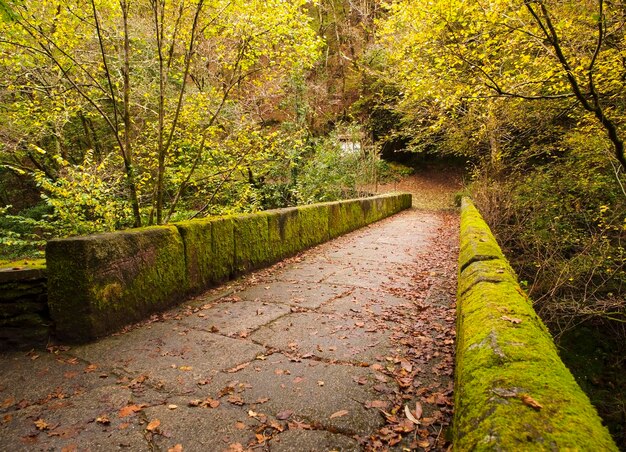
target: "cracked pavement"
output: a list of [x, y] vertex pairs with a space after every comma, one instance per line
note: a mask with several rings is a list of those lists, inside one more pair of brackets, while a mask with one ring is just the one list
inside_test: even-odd
[[[451, 415], [453, 330], [456, 265], [455, 235], [442, 238], [442, 232], [454, 227], [456, 214], [411, 209], [217, 288], [109, 337], [82, 346], [50, 346], [48, 350], [0, 354], [0, 450], [73, 450], [186, 451], [229, 450], [308, 451], [386, 449], [445, 449], [445, 431]], [[401, 403], [413, 407], [422, 399], [424, 423], [406, 435], [406, 419], [394, 421]]]

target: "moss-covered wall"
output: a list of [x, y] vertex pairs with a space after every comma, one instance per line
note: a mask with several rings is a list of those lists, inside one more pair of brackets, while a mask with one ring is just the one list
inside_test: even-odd
[[66, 341], [83, 342], [106, 334], [172, 305], [186, 296], [198, 293], [233, 276], [263, 266], [410, 207], [412, 199], [410, 194], [390, 194], [376, 197], [283, 209], [252, 214], [184, 222], [171, 225], [50, 241], [45, 249], [48, 267], [49, 307], [58, 338]]
[[48, 300], [50, 312], [55, 324], [57, 336], [64, 340], [79, 342], [104, 335], [134, 321], [139, 320], [156, 311], [164, 309], [185, 296], [188, 290], [187, 272], [183, 240], [176, 227], [169, 225], [57, 240], [48, 241], [46, 252], [48, 279]]
[[455, 414], [453, 430], [455, 450], [618, 450], [590, 402], [560, 359], [551, 336], [533, 309], [532, 303], [520, 287], [516, 277], [487, 225], [469, 199], [464, 198], [461, 215], [459, 278], [457, 305], [457, 349], [455, 379]]

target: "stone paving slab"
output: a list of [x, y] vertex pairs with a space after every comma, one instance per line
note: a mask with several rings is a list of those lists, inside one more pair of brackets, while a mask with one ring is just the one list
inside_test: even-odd
[[258, 301], [240, 300], [242, 301], [211, 304], [205, 304], [201, 310], [185, 317], [181, 323], [189, 328], [222, 334], [228, 336], [245, 336], [248, 332], [253, 331], [266, 324], [283, 316], [291, 311], [290, 306], [264, 301]]
[[365, 322], [350, 318], [340, 318], [332, 314], [320, 313], [295, 313], [287, 317], [284, 317], [261, 328], [250, 336], [252, 340], [265, 346], [295, 353], [314, 356], [333, 361], [374, 364], [377, 356], [383, 356], [391, 352], [388, 340], [390, 333], [373, 321]]
[[257, 285], [238, 292], [234, 295], [245, 300], [256, 300], [271, 303], [278, 303], [285, 304], [296, 307], [313, 309], [317, 308], [327, 301], [339, 297], [348, 292], [346, 287], [331, 284], [294, 281], [284, 281], [278, 280], [271, 283]]
[[362, 450], [356, 441], [344, 435], [336, 434], [330, 432], [322, 431], [293, 430], [295, 431], [287, 431], [279, 435], [271, 444], [271, 448], [272, 452], [294, 452], [292, 451], [305, 452], [334, 451], [342, 452], [357, 451]]
[[226, 337], [221, 335], [188, 328], [176, 322], [163, 322], [136, 329], [126, 334], [110, 337], [89, 345], [74, 348], [70, 353], [87, 362], [95, 363], [100, 367], [113, 369], [117, 373], [135, 378], [143, 375], [156, 384], [171, 392], [186, 393], [195, 392], [198, 380], [209, 378], [221, 370], [225, 370], [252, 359], [266, 351], [264, 348], [250, 342]]
[[[368, 386], [358, 384], [359, 377], [370, 381], [374, 381], [374, 371], [366, 367], [346, 365], [336, 365], [309, 359], [303, 359], [298, 362], [282, 354], [272, 354], [262, 361], [257, 360], [239, 372], [231, 374], [219, 374], [205, 388], [207, 395], [216, 398], [220, 392], [227, 392], [226, 388], [232, 388], [232, 393], [241, 399], [245, 407], [275, 418], [281, 413], [291, 413], [288, 419], [299, 420], [313, 425], [317, 428], [331, 431], [365, 435], [383, 424], [383, 419], [377, 409], [365, 409], [364, 402], [381, 397]], [[333, 417], [334, 413], [348, 411], [345, 415]]]

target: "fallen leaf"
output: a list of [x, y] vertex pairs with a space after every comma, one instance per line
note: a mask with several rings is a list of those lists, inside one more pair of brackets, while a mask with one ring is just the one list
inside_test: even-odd
[[184, 371], [190, 371], [194, 368], [191, 366], [182, 366], [178, 368], [179, 370]]
[[265, 403], [269, 401], [269, 398], [261, 398], [257, 399], [255, 403], [257, 404], [261, 404]]
[[174, 404], [170, 404], [166, 407], [170, 410], [174, 410], [178, 408], [178, 406]]
[[359, 377], [354, 376], [356, 377], [353, 377], [353, 381], [360, 385], [365, 385], [367, 382], [367, 377], [363, 376]]
[[270, 438], [267, 437], [263, 434], [258, 434], [258, 432], [255, 436], [259, 444], [262, 444]]
[[350, 412], [347, 410], [341, 410], [334, 413], [330, 416], [330, 419], [346, 416]]
[[538, 411], [542, 409], [544, 407], [530, 396], [530, 395], [526, 394], [522, 394], [521, 393], [520, 398], [524, 404]]
[[294, 378], [293, 384], [298, 384], [304, 381], [304, 379], [305, 378], [297, 376], [299, 377]]
[[103, 425], [110, 425], [111, 422], [109, 418], [105, 415], [96, 418], [96, 422]]
[[401, 365], [402, 369], [409, 373], [411, 372], [413, 368], [412, 364], [407, 361], [401, 361]]
[[518, 324], [522, 323], [522, 320], [517, 318], [513, 318], [506, 316], [502, 316], [501, 319], [512, 323], [514, 324]]
[[405, 414], [408, 420], [417, 425], [421, 424], [420, 423], [420, 422], [413, 414], [409, 408], [408, 405], [405, 405]]
[[244, 402], [242, 398], [238, 395], [232, 395], [228, 398], [228, 402], [234, 405], [240, 406], [244, 405]]
[[124, 407], [120, 410], [118, 414], [120, 418], [128, 417], [129, 416], [142, 410], [144, 406], [134, 405], [129, 405], [125, 407]]
[[280, 420], [286, 420], [293, 415], [293, 411], [289, 410], [284, 410], [286, 411], [279, 412], [276, 416], [277, 419]]
[[47, 422], [41, 418], [35, 421], [34, 422], [34, 423], [37, 429], [42, 431], [47, 430], [50, 428], [49, 424], [45, 423]]
[[183, 447], [181, 444], [177, 444], [171, 448], [168, 449], [168, 452], [183, 452]]
[[418, 401], [417, 403], [416, 401], [415, 416], [418, 419], [422, 418], [423, 410], [421, 403]]
[[95, 364], [89, 364], [84, 370], [85, 373], [88, 373], [93, 372], [99, 367]]
[[244, 446], [240, 443], [232, 443], [234, 444], [230, 444], [229, 447], [223, 452], [243, 452], [245, 451]]
[[151, 421], [150, 421], [146, 428], [146, 430], [150, 432], [154, 432], [157, 430], [161, 423], [159, 419], [155, 419]]
[[386, 408], [388, 404], [389, 403], [382, 400], [372, 400], [374, 401], [369, 401], [365, 403], [365, 407], [368, 408]]
[[243, 430], [246, 429], [246, 424], [240, 421], [239, 421], [235, 423], [235, 428], [239, 430]]
[[226, 371], [228, 373], [234, 373], [238, 372], [243, 369], [249, 366], [250, 364], [250, 362], [245, 362], [247, 363], [243, 363]]
[[66, 446], [61, 449], [61, 452], [74, 452], [78, 451], [77, 445], [73, 444], [69, 444], [71, 445]]

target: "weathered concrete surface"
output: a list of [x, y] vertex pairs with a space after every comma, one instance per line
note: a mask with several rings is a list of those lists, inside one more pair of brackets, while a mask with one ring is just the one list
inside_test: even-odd
[[[451, 381], [454, 268], [438, 267], [440, 258], [433, 255], [433, 243], [448, 226], [440, 214], [410, 210], [320, 246], [287, 261], [218, 288], [122, 332], [87, 345], [0, 356], [0, 450], [129, 450], [240, 451], [256, 445], [256, 450], [287, 451], [362, 450], [383, 444], [394, 449], [445, 449], [445, 430], [451, 409]], [[408, 422], [403, 413], [405, 404], [411, 407], [422, 400], [424, 423], [400, 438], [396, 430]], [[398, 422], [391, 425], [385, 412]]]

